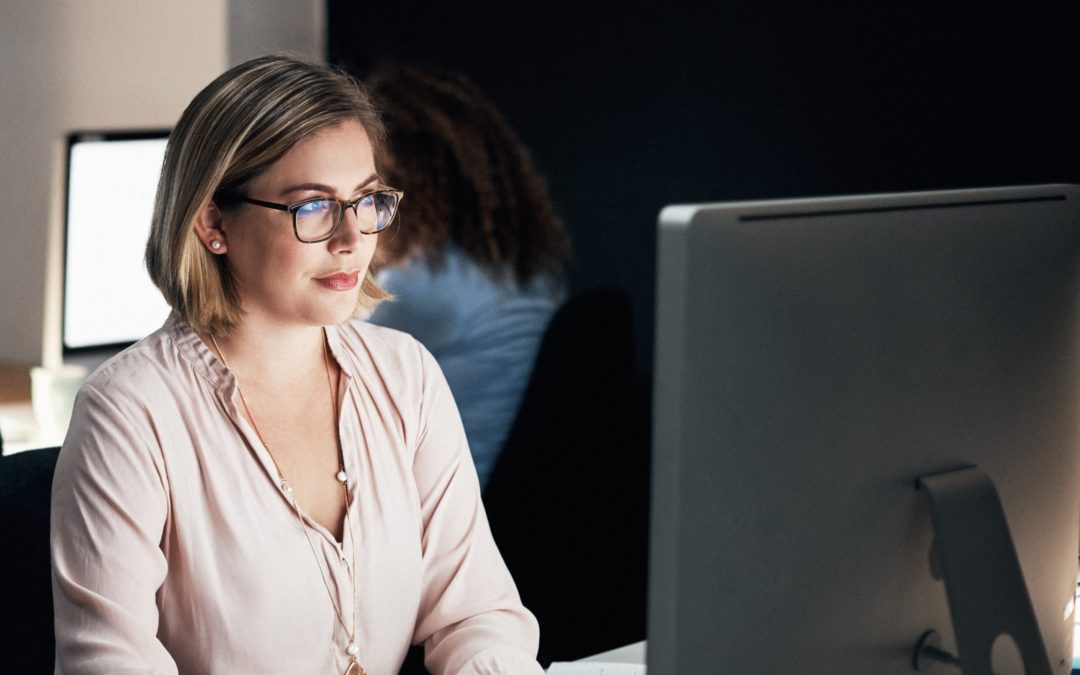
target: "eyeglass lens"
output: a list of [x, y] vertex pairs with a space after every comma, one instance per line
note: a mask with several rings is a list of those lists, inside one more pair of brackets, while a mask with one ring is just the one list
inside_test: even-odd
[[[294, 213], [296, 232], [299, 238], [306, 241], [323, 239], [330, 236], [342, 218], [344, 206], [339, 202], [329, 199], [319, 199], [303, 203]], [[371, 234], [381, 231], [390, 223], [396, 211], [398, 199], [397, 194], [392, 192], [374, 192], [363, 196], [354, 204], [359, 230], [364, 233]]]

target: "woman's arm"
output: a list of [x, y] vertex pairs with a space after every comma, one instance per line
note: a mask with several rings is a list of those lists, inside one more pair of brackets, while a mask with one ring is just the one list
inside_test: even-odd
[[111, 400], [87, 384], [79, 394], [68, 433], [60, 454], [52, 490], [51, 541], [56, 639], [56, 673], [154, 672], [177, 673], [176, 665], [159, 640], [156, 594], [168, 572], [161, 544], [169, 508], [166, 474], [150, 422], [137, 403]]
[[536, 660], [539, 632], [535, 617], [523, 607], [513, 581], [493, 541], [481, 500], [479, 485], [463, 429], [451, 393], [433, 357], [423, 349], [423, 393], [420, 411], [421, 421], [413, 470], [420, 497], [423, 525], [424, 584], [415, 640], [425, 644], [425, 662], [432, 674], [543, 674]]

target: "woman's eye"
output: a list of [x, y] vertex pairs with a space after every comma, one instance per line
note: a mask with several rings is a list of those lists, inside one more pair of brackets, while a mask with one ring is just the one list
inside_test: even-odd
[[373, 193], [362, 196], [357, 203], [360, 208], [371, 208], [373, 205], [375, 200], [375, 196]]
[[322, 215], [328, 212], [333, 202], [329, 200], [322, 199], [309, 202], [302, 204], [297, 210], [297, 215], [305, 217], [316, 216]]

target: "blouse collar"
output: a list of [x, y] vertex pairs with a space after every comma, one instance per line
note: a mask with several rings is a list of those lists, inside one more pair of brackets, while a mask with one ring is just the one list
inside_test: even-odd
[[[230, 398], [235, 391], [237, 384], [233, 374], [205, 343], [188, 323], [174, 310], [167, 319], [164, 328], [176, 344], [178, 349], [191, 364], [196, 371], [213, 386]], [[343, 345], [339, 326], [331, 325], [325, 327], [330, 352], [342, 371], [350, 380], [355, 379], [354, 364], [352, 360], [346, 357], [346, 350]]]

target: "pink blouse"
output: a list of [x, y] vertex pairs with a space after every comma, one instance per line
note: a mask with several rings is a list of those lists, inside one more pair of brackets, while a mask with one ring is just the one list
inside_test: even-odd
[[236, 380], [186, 323], [174, 316], [159, 330], [102, 366], [81, 389], [53, 482], [51, 537], [58, 673], [246, 673], [299, 675], [346, 672], [348, 639], [331, 605], [327, 584], [350, 627], [353, 592], [349, 570], [355, 560], [358, 660], [369, 675], [397, 674], [410, 643], [423, 643], [431, 673], [537, 674], [538, 624], [524, 607], [491, 536], [463, 429], [451, 394], [433, 357], [416, 341], [402, 333], [356, 321], [327, 329], [330, 348], [347, 382], [339, 429], [352, 504], [350, 511], [357, 550], [348, 534], [340, 544], [325, 528], [305, 517], [315, 556], [296, 513], [279, 484], [271, 458], [237, 407]]

